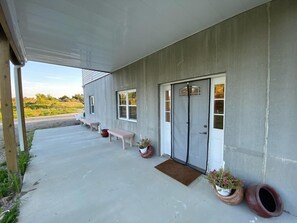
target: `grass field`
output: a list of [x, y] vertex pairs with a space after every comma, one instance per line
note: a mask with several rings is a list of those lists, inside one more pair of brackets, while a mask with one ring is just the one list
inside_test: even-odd
[[[34, 117], [46, 116], [50, 116], [64, 114], [83, 112], [84, 106], [85, 105], [81, 102], [83, 101], [83, 97], [81, 95], [81, 98], [73, 96], [72, 98], [68, 98], [67, 96], [63, 96], [62, 98], [58, 99], [53, 97], [49, 95], [38, 94], [35, 98], [24, 98], [24, 108], [25, 118]], [[17, 118], [16, 105], [15, 99], [13, 99], [13, 110], [15, 120]], [[0, 106], [0, 121], [2, 121], [2, 116], [1, 103]]]

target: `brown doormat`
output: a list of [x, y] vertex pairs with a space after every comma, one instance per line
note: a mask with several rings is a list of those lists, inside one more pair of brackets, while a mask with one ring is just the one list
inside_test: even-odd
[[201, 173], [200, 172], [189, 167], [181, 164], [171, 159], [168, 160], [156, 166], [155, 167], [155, 168], [169, 176], [187, 186], [191, 184], [197, 177], [201, 175]]

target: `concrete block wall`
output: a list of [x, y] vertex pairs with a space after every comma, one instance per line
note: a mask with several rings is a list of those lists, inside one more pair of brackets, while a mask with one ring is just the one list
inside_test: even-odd
[[[95, 95], [95, 116], [99, 118], [102, 123], [103, 127], [112, 128], [116, 127], [125, 129], [135, 132], [138, 140], [140, 135], [151, 138], [154, 146], [158, 151], [160, 142], [159, 137], [159, 88], [160, 84], [220, 73], [226, 73], [226, 95], [224, 159], [226, 166], [237, 176], [243, 179], [246, 185], [264, 182], [271, 184], [280, 192], [285, 204], [285, 210], [297, 216], [297, 208], [295, 204], [297, 199], [297, 175], [293, 172], [297, 166], [296, 134], [297, 130], [296, 112], [297, 106], [297, 1], [291, 0], [276, 0], [241, 14], [178, 42], [117, 71], [106, 77], [86, 85], [84, 89], [86, 103], [89, 95]], [[137, 123], [118, 120], [116, 108], [116, 91], [137, 89]], [[85, 109], [88, 111], [88, 102]]]

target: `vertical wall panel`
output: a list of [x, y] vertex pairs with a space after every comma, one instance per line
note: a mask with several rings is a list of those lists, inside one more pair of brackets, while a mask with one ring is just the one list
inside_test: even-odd
[[297, 131], [297, 120], [296, 116], [297, 106], [297, 28], [297, 1], [282, 0], [284, 1], [275, 1], [271, 3], [271, 41], [270, 46], [271, 50], [270, 65], [270, 92], [269, 127], [266, 178], [269, 183], [278, 188], [282, 196], [289, 199], [285, 201], [285, 209], [290, 211], [293, 214], [297, 215], [297, 208], [296, 204], [297, 196], [296, 190], [297, 180], [296, 176], [297, 160], [297, 141], [296, 137]]

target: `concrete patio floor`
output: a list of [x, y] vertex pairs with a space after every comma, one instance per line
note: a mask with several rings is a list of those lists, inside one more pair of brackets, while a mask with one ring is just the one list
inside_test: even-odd
[[39, 130], [35, 132], [31, 153], [32, 157], [31, 162], [24, 178], [24, 184], [22, 190], [21, 204], [19, 220], [20, 223], [84, 223], [88, 222], [109, 223], [117, 222], [126, 223], [148, 222], [159, 223], [219, 222], [224, 223], [237, 222], [246, 222], [250, 223], [261, 222], [297, 222], [297, 218], [286, 213], [277, 218], [266, 219], [259, 217], [250, 211], [245, 202], [237, 206], [228, 206], [216, 198], [210, 186], [203, 175], [187, 187], [155, 169], [154, 166], [164, 161], [165, 158], [155, 156], [150, 159], [144, 159], [140, 157], [136, 147], [122, 150], [120, 141], [109, 142], [107, 138], [102, 138], [98, 133], [81, 126], [71, 126], [67, 127]]

